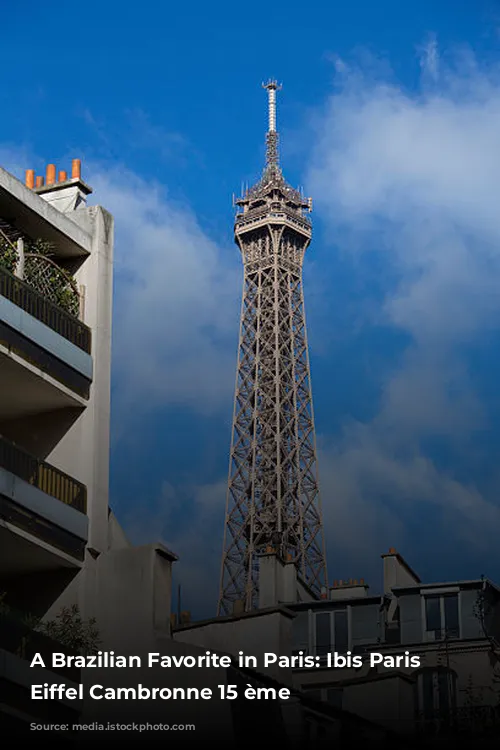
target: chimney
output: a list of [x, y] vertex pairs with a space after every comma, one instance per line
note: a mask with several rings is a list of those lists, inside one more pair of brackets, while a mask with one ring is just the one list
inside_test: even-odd
[[30, 189], [34, 189], [35, 185], [35, 171], [33, 170], [26, 170], [25, 179], [25, 185]]
[[382, 554], [383, 564], [384, 593], [390, 594], [393, 588], [403, 586], [411, 586], [420, 584], [420, 579], [400, 554], [396, 551], [395, 547], [391, 547], [388, 553]]
[[284, 603], [295, 603], [297, 599], [297, 568], [291, 555], [287, 554], [284, 561], [273, 546], [269, 545], [264, 553], [259, 556], [259, 609], [277, 606]]
[[330, 587], [330, 600], [348, 599], [355, 598], [363, 598], [367, 596], [369, 587], [365, 584], [364, 579], [356, 580], [358, 579], [349, 579], [349, 581], [335, 580], [333, 586]]
[[242, 615], [244, 613], [245, 609], [243, 600], [239, 599], [233, 602], [233, 605], [232, 614], [236, 616]]
[[[71, 179], [68, 179], [68, 172], [65, 170], [60, 170], [58, 174], [58, 179], [56, 182], [56, 168], [54, 164], [49, 164], [46, 169], [46, 180], [44, 185], [43, 178], [36, 178], [36, 186], [35, 191], [46, 201], [63, 213], [67, 213], [86, 206], [87, 196], [92, 193], [92, 189], [81, 179], [81, 159], [73, 159], [71, 169]], [[26, 178], [28, 181], [28, 172]]]
[[72, 162], [72, 179], [76, 179], [80, 180], [81, 178], [81, 160], [79, 159], [73, 159]]
[[54, 164], [48, 164], [46, 170], [46, 182], [47, 186], [50, 186], [55, 184], [56, 180], [56, 168]]

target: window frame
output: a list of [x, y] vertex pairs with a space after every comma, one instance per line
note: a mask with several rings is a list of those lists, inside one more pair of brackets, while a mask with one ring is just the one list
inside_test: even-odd
[[[457, 588], [451, 589], [444, 589], [421, 591], [421, 613], [423, 638], [424, 642], [434, 642], [438, 643], [448, 640], [460, 640], [462, 636], [462, 610], [461, 591]], [[456, 597], [458, 617], [458, 634], [450, 636], [447, 632], [445, 609], [445, 599], [452, 596]], [[439, 637], [435, 637], [436, 630], [427, 630], [427, 600], [432, 598], [439, 599], [440, 620]]]
[[[346, 613], [347, 619], [347, 647], [346, 651], [352, 651], [352, 626], [351, 628], [352, 619], [351, 606], [347, 605], [344, 607], [333, 608], [326, 611], [318, 610], [310, 610], [310, 619], [309, 642], [310, 653], [317, 657], [316, 632], [317, 632], [316, 617], [322, 615], [329, 615], [330, 647], [330, 651], [326, 653], [334, 652], [336, 648], [335, 641], [335, 615], [339, 612]], [[325, 654], [320, 654], [321, 657], [325, 657]]]
[[[349, 604], [342, 607], [338, 607], [326, 610], [324, 609], [315, 609], [309, 608], [307, 611], [307, 638], [305, 647], [296, 647], [294, 639], [292, 642], [292, 653], [295, 655], [302, 651], [306, 655], [316, 656], [316, 615], [329, 615], [330, 651], [335, 651], [335, 612], [347, 612], [347, 629], [348, 643], [346, 651], [352, 651], [352, 608]], [[322, 654], [321, 658], [326, 660], [326, 654]]]
[[[456, 710], [458, 703], [458, 679], [455, 670], [444, 667], [430, 666], [419, 670], [416, 675], [417, 708], [419, 716], [425, 721], [433, 720], [437, 718], [441, 715], [445, 716], [452, 713]], [[432, 706], [425, 705], [425, 679], [429, 674], [432, 682]], [[442, 700], [443, 693], [440, 687], [440, 679], [441, 675], [446, 675], [448, 679], [448, 694], [447, 701]]]

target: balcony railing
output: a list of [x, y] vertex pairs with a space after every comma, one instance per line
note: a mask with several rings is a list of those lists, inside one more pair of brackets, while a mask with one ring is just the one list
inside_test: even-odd
[[16, 277], [0, 265], [0, 294], [32, 316], [87, 353], [91, 353], [91, 330], [83, 323], [60, 307], [49, 300], [29, 285]]
[[31, 484], [47, 494], [85, 514], [87, 505], [86, 486], [49, 464], [34, 457], [16, 445], [0, 436], [0, 467]]

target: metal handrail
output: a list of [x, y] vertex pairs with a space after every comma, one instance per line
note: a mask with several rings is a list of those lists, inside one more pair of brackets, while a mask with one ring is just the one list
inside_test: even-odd
[[0, 435], [0, 467], [29, 483], [45, 493], [80, 512], [85, 514], [87, 509], [87, 491], [85, 485], [49, 464], [34, 457], [15, 444], [7, 440]]
[[87, 353], [91, 354], [91, 329], [75, 317], [45, 297], [28, 284], [15, 276], [0, 265], [0, 294], [32, 316]]

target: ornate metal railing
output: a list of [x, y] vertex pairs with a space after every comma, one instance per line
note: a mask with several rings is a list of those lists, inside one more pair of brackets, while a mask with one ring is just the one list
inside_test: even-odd
[[82, 350], [90, 354], [91, 350], [91, 330], [83, 323], [29, 285], [19, 279], [0, 265], [0, 294], [37, 319]]
[[46, 298], [63, 309], [72, 316], [78, 318], [80, 311], [80, 296], [75, 279], [49, 256], [39, 253], [26, 252], [24, 256], [24, 264], [22, 280], [27, 283]]
[[79, 512], [86, 513], [87, 499], [86, 486], [53, 466], [32, 456], [16, 445], [0, 436], [0, 467], [29, 483], [65, 504], [69, 505]]
[[268, 217], [284, 218], [285, 216], [293, 222], [300, 226], [306, 225], [308, 227], [312, 226], [309, 218], [283, 206], [278, 209], [270, 208], [267, 206], [257, 210], [250, 210], [248, 213], [240, 212], [236, 214], [236, 220], [238, 225], [244, 225], [258, 222]]

